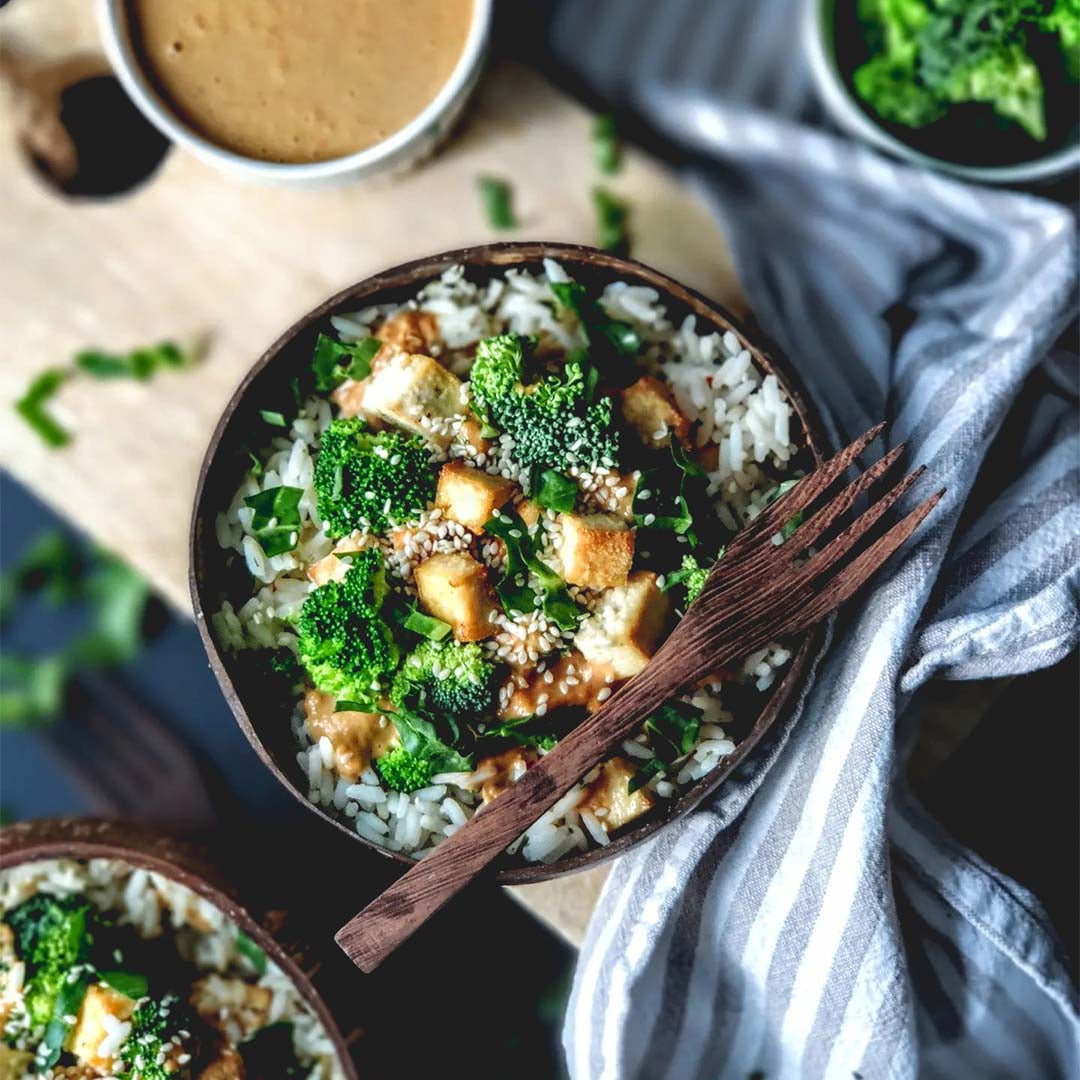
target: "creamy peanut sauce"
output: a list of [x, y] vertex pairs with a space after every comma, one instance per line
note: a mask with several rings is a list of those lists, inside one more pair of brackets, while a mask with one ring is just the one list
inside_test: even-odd
[[134, 36], [152, 80], [191, 126], [220, 146], [261, 160], [296, 163], [322, 161], [346, 155], [379, 143], [414, 119], [446, 84], [463, 51], [473, 12], [471, 0], [172, 0], [130, 0]]
[[607, 664], [589, 661], [579, 652], [573, 651], [560, 658], [543, 673], [533, 671], [527, 676], [528, 684], [515, 690], [499, 715], [504, 719], [514, 719], [534, 715], [540, 707], [546, 705], [546, 713], [563, 706], [584, 707], [590, 713], [597, 711], [618, 685], [612, 677], [612, 668]]
[[470, 780], [470, 787], [479, 784], [483, 801], [486, 804], [507, 790], [523, 776], [530, 765], [540, 757], [532, 748], [514, 747], [495, 755], [480, 760]]
[[400, 743], [396, 729], [389, 719], [379, 714], [354, 711], [335, 712], [335, 697], [312, 689], [304, 695], [304, 709], [308, 731], [317, 743], [322, 736], [328, 737], [333, 749], [335, 768], [346, 780], [356, 780], [373, 759], [380, 757]]

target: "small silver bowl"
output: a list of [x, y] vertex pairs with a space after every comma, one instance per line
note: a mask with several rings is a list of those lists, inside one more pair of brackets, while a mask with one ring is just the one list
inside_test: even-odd
[[128, 0], [97, 0], [97, 15], [106, 55], [122, 86], [145, 117], [168, 138], [216, 169], [251, 180], [295, 187], [323, 187], [363, 178], [382, 172], [404, 170], [432, 153], [448, 134], [477, 83], [485, 61], [492, 17], [493, 0], [473, 0], [472, 20], [462, 53], [451, 75], [434, 99], [410, 122], [374, 146], [343, 156], [313, 163], [283, 163], [260, 160], [221, 147], [192, 128], [157, 90], [142, 64], [133, 41]]
[[1080, 168], [1080, 142], [1074, 142], [1033, 159], [1006, 165], [984, 166], [963, 164], [923, 153], [897, 138], [881, 126], [859, 105], [840, 71], [836, 62], [834, 24], [835, 0], [804, 0], [801, 29], [804, 49], [818, 94], [831, 118], [848, 133], [906, 161], [981, 183], [1007, 185], [1022, 185], [1048, 183]]

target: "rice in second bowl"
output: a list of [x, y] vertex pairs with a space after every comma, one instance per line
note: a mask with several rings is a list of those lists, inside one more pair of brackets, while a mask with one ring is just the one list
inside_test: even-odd
[[[217, 644], [229, 653], [256, 650], [267, 674], [295, 699], [296, 775], [311, 799], [373, 843], [417, 857], [432, 848], [525, 771], [587, 712], [595, 710], [655, 652], [731, 536], [793, 481], [793, 411], [775, 375], [763, 373], [735, 333], [699, 333], [693, 314], [674, 326], [655, 288], [615, 280], [591, 296], [550, 259], [539, 274], [516, 268], [481, 284], [455, 265], [404, 302], [331, 317], [319, 342], [313, 369], [324, 393], [298, 393], [295, 415], [264, 414], [272, 435], [215, 524], [219, 546], [244, 565], [251, 588], [224, 601], [212, 621]], [[777, 643], [669, 703], [510, 847], [519, 859], [545, 863], [600, 845], [712, 771], [736, 750], [731, 730], [745, 730], [790, 654]]]

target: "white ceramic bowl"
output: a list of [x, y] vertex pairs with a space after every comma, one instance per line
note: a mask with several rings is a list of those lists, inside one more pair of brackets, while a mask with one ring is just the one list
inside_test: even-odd
[[802, 34], [804, 49], [819, 96], [832, 119], [847, 132], [907, 161], [981, 183], [1011, 185], [1046, 183], [1062, 177], [1080, 167], [1080, 142], [1066, 146], [1029, 161], [999, 166], [975, 166], [962, 164], [931, 156], [911, 147], [878, 125], [857, 102], [836, 65], [832, 21], [835, 0], [803, 0]]
[[126, 0], [97, 0], [97, 14], [106, 55], [118, 79], [141, 112], [170, 140], [188, 150], [211, 166], [249, 180], [300, 187], [315, 187], [355, 180], [378, 173], [403, 170], [431, 153], [446, 136], [478, 81], [485, 60], [494, 0], [473, 0], [473, 17], [461, 57], [448, 80], [433, 100], [408, 124], [378, 144], [350, 155], [312, 163], [276, 163], [248, 157], [217, 145], [193, 129], [158, 92], [142, 67], [133, 43]]

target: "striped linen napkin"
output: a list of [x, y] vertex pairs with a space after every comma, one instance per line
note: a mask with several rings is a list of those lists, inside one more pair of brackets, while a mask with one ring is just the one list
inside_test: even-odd
[[[1080, 639], [1080, 440], [1076, 404], [1077, 359], [1060, 344], [1077, 308], [1077, 226], [1068, 210], [1034, 197], [973, 187], [904, 167], [816, 127], [806, 77], [793, 55], [799, 0], [569, 0], [555, 10], [554, 53], [605, 97], [629, 107], [696, 161], [690, 172], [726, 223], [741, 282], [758, 319], [797, 364], [841, 445], [884, 417], [929, 471], [909, 496], [913, 502], [946, 485], [948, 496], [915, 540], [832, 630], [831, 649], [789, 723], [704, 807], [615, 864], [583, 947], [563, 1033], [569, 1069], [575, 1080], [607, 1078], [1047, 1077], [1080, 1075], [1080, 1031], [1076, 995], [1052, 931], [1036, 898], [950, 839], [918, 805], [899, 777], [918, 725], [919, 689], [932, 678], [972, 679], [1025, 673], [1060, 660]], [[1026, 383], [1026, 438], [1012, 466], [978, 485], [990, 498], [971, 494], [987, 451]]]

